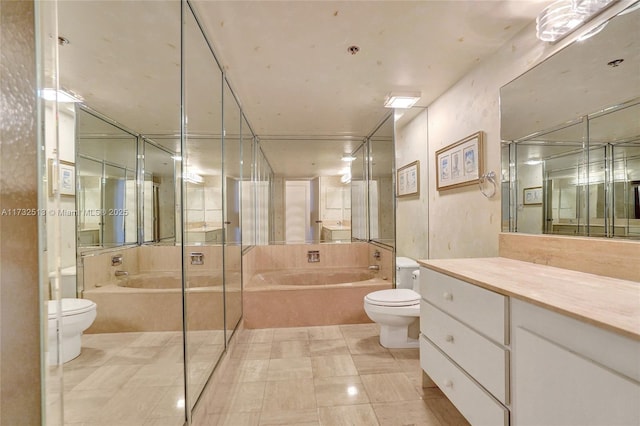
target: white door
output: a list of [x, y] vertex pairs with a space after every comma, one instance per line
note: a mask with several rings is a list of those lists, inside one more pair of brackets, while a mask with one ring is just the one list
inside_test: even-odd
[[299, 243], [307, 241], [307, 233], [310, 227], [310, 188], [309, 181], [287, 181], [285, 191], [285, 239], [287, 243]]
[[315, 178], [310, 181], [310, 227], [311, 235], [309, 236], [309, 240], [314, 243], [319, 243], [322, 229], [322, 221], [320, 215], [320, 178]]

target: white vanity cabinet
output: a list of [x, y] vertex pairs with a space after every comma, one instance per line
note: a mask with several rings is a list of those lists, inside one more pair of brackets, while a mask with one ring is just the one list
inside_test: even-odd
[[587, 426], [640, 425], [640, 283], [503, 258], [481, 258], [477, 259], [444, 259], [421, 261], [421, 318], [420, 357], [421, 367], [472, 425], [552, 426]]
[[602, 329], [537, 306], [512, 298], [512, 346], [513, 402], [512, 425], [554, 425], [563, 426], [640, 425], [640, 342]]
[[420, 356], [421, 367], [472, 424], [485, 425], [509, 425], [509, 396], [508, 297], [467, 283], [438, 272], [422, 267], [420, 276], [422, 296], [420, 322], [421, 327]]

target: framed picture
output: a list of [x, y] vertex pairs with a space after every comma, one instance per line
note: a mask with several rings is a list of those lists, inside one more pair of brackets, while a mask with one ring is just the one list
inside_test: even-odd
[[419, 161], [415, 161], [402, 167], [397, 170], [397, 196], [399, 197], [419, 195], [420, 188], [419, 185]]
[[436, 152], [436, 172], [437, 190], [450, 189], [473, 184], [478, 182], [483, 172], [483, 153], [484, 133], [480, 131], [437, 151]]
[[531, 187], [523, 189], [523, 205], [542, 205], [542, 187]]
[[[48, 168], [49, 196], [54, 196], [58, 188], [61, 196], [75, 196], [75, 164], [67, 161], [59, 160], [57, 166], [55, 159], [48, 159]], [[57, 168], [57, 174], [55, 171]]]

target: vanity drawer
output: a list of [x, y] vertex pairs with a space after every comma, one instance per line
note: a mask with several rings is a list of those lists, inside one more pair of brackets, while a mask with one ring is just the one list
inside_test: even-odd
[[421, 304], [420, 329], [424, 335], [494, 396], [504, 404], [508, 404], [508, 382], [509, 352], [503, 348], [480, 335], [465, 325], [423, 300]]
[[470, 378], [425, 337], [420, 336], [420, 362], [423, 369], [456, 407], [472, 425], [509, 425], [509, 420], [508, 410], [493, 398]]
[[488, 337], [501, 344], [508, 344], [508, 330], [507, 326], [508, 298], [504, 296], [421, 266], [420, 280], [422, 297], [450, 315]]

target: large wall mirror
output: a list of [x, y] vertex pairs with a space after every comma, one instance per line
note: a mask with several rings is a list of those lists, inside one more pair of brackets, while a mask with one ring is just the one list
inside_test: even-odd
[[503, 231], [605, 237], [640, 238], [640, 73], [640, 50], [638, 46], [640, 23], [640, 1], [636, 3], [518, 78], [500, 89], [501, 105]]
[[389, 115], [378, 129], [369, 137], [369, 155], [368, 159], [370, 172], [369, 185], [369, 207], [368, 211], [370, 232], [370, 239], [385, 245], [395, 246], [395, 219], [394, 160], [395, 156], [393, 115]]

